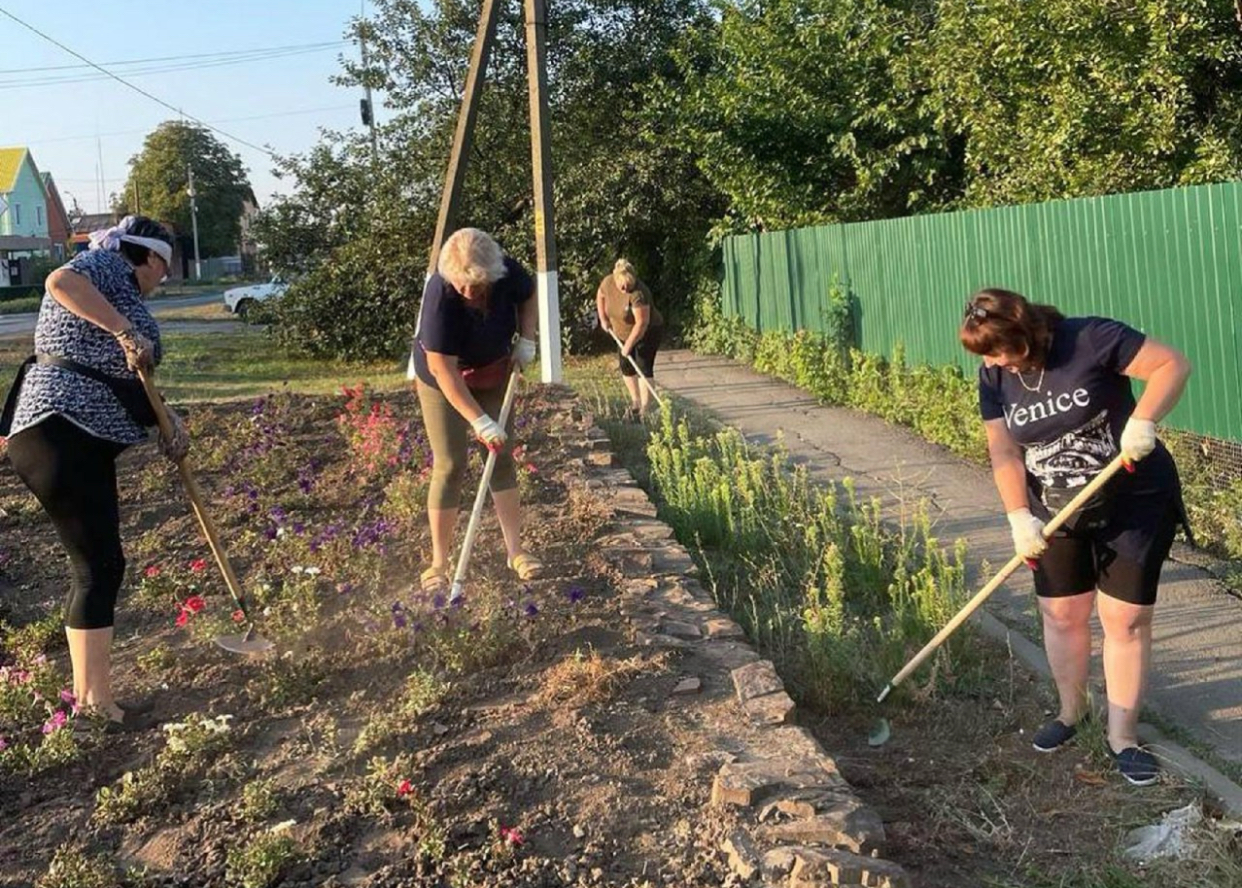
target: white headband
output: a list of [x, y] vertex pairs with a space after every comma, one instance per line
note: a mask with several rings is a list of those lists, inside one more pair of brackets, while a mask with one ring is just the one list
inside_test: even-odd
[[128, 242], [145, 247], [155, 252], [162, 257], [167, 265], [171, 267], [172, 247], [161, 239], [140, 237], [126, 234], [122, 234], [119, 239], [124, 242]]

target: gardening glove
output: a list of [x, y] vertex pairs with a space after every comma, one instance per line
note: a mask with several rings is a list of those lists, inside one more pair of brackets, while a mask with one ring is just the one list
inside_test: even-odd
[[505, 444], [506, 434], [499, 424], [485, 413], [471, 421], [471, 425], [478, 438], [491, 450], [497, 450]]
[[120, 331], [113, 335], [124, 352], [128, 368], [133, 372], [137, 372], [140, 368], [146, 370], [154, 366], [154, 343], [149, 339], [131, 327]]
[[1154, 451], [1156, 444], [1156, 426], [1155, 421], [1131, 417], [1126, 423], [1123, 429], [1120, 440], [1120, 447], [1122, 455], [1128, 462], [1135, 462], [1149, 455]]
[[185, 458], [188, 453], [190, 442], [189, 434], [182, 417], [174, 411], [166, 408], [166, 412], [171, 426], [171, 437], [165, 437], [161, 432], [159, 446], [162, 454], [170, 461], [176, 463]]
[[1010, 524], [1016, 554], [1029, 561], [1039, 558], [1047, 550], [1047, 542], [1042, 533], [1045, 523], [1030, 512], [1029, 508], [1021, 508], [1007, 513], [1007, 518]]
[[520, 336], [513, 353], [513, 358], [518, 368], [523, 369], [533, 362], [536, 356], [537, 346], [535, 341]]

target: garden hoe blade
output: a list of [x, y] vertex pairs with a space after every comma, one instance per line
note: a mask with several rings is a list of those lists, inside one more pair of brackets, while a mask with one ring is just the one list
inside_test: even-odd
[[[223, 575], [228, 589], [242, 617], [249, 624], [245, 634], [222, 636], [215, 640], [222, 649], [241, 654], [259, 654], [273, 649], [275, 645], [257, 634], [245, 603], [239, 582], [217, 533], [214, 523], [203, 505], [203, 496], [186, 458], [182, 457], [176, 464], [193, 511], [203, 531], [216, 562]], [[172, 438], [172, 426], [163, 401], [151, 378], [148, 370], [138, 369], [138, 375], [154, 411], [161, 433], [166, 438]]]
[[233, 653], [244, 655], [259, 655], [274, 649], [274, 643], [258, 635], [255, 629], [252, 625], [245, 633], [219, 636], [215, 639], [215, 643], [223, 649]]

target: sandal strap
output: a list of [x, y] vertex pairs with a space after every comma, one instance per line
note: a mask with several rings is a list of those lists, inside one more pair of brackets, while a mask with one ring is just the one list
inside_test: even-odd
[[525, 578], [525, 575], [534, 571], [538, 571], [542, 570], [544, 566], [542, 561], [535, 556], [524, 551], [519, 553], [511, 559], [509, 559], [509, 565], [520, 577]]
[[430, 589], [437, 588], [448, 585], [448, 574], [444, 569], [433, 566], [423, 571], [420, 576], [420, 588], [426, 591]]

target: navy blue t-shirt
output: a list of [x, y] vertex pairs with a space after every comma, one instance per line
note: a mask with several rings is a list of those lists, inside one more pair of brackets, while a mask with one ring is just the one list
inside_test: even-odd
[[[1136, 406], [1130, 379], [1123, 373], [1147, 339], [1144, 334], [1120, 322], [1100, 317], [1067, 318], [1056, 324], [1044, 368], [1016, 374], [1004, 368], [981, 366], [979, 373], [980, 410], [984, 421], [1003, 419], [1012, 437], [1023, 449], [1033, 512], [1046, 514], [1039, 495], [1046, 486], [1073, 490], [1086, 484], [1118, 455], [1121, 432]], [[1118, 495], [1170, 495], [1178, 490], [1176, 470], [1169, 452], [1159, 442], [1155, 452], [1140, 462], [1136, 475], [1117, 484]]]
[[461, 294], [436, 272], [430, 277], [425, 287], [415, 336], [416, 342], [413, 352], [415, 372], [422, 383], [439, 388], [427, 366], [426, 351], [456, 356], [461, 369], [480, 368], [510, 355], [513, 338], [517, 331], [517, 308], [534, 294], [534, 282], [530, 275], [518, 262], [506, 256], [504, 260], [506, 274], [492, 285], [485, 313], [468, 307]]

